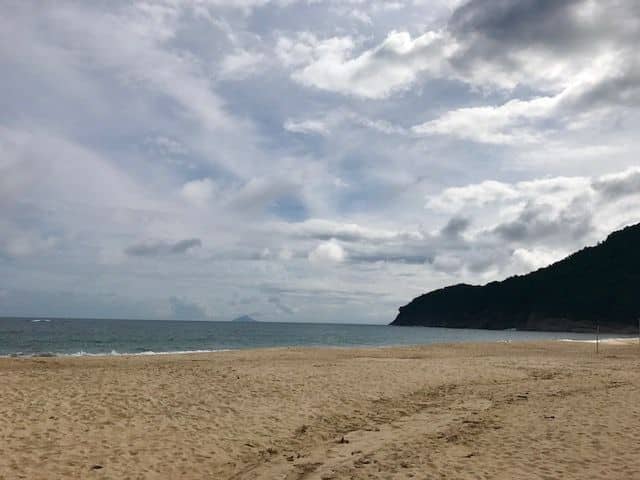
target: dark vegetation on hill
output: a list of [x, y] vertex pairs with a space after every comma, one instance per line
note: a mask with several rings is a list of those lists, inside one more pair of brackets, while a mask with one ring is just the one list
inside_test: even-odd
[[598, 324], [602, 332], [637, 332], [640, 313], [640, 223], [612, 233], [605, 241], [593, 247], [587, 247], [554, 264], [525, 275], [512, 277], [500, 282], [493, 282], [483, 286], [460, 284], [433, 291], [416, 298], [408, 304], [399, 308], [399, 314], [391, 325], [465, 328], [573, 331], [593, 331]]

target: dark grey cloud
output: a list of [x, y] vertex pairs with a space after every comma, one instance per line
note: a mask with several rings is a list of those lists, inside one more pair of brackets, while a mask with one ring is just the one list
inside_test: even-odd
[[[462, 266], [467, 268], [471, 272], [477, 274], [482, 274], [488, 271], [494, 270], [495, 271], [499, 271], [503, 268], [505, 264], [509, 262], [510, 258], [502, 252], [500, 252], [496, 249], [479, 249], [468, 259], [466, 259]], [[460, 273], [459, 269], [453, 273]]]
[[349, 256], [349, 260], [354, 263], [373, 263], [382, 262], [404, 264], [411, 264], [418, 265], [427, 263], [433, 261], [433, 254], [419, 253], [412, 253], [408, 251], [402, 253], [389, 249], [380, 249], [379, 251], [368, 253], [356, 253]]
[[[572, 100], [567, 102], [574, 112], [591, 108], [596, 108], [610, 106], [617, 106], [621, 108], [633, 108], [640, 105], [640, 60], [635, 56], [624, 59], [624, 65], [612, 76], [585, 89], [578, 98]], [[640, 39], [640, 31], [637, 39]]]
[[[566, 112], [553, 112], [560, 115], [612, 105], [626, 106], [637, 105], [640, 100], [639, 80], [640, 68], [634, 45], [640, 40], [640, 3], [626, 0], [595, 2], [583, 0], [471, 0], [454, 11], [448, 24], [448, 30], [461, 46], [450, 60], [456, 70], [471, 77], [482, 71], [494, 72], [496, 79], [510, 77], [514, 85], [521, 84], [543, 92], [558, 91], [557, 85], [565, 86], [576, 82], [582, 72], [584, 85], [562, 100]], [[587, 72], [595, 63], [602, 62], [602, 68]], [[529, 68], [528, 63], [538, 66], [538, 70]], [[594, 77], [603, 76], [596, 81]]]
[[467, 230], [471, 223], [470, 219], [464, 217], [454, 216], [446, 224], [441, 231], [441, 235], [448, 238], [453, 238], [458, 237]]
[[130, 256], [151, 257], [157, 256], [182, 254], [193, 248], [200, 247], [202, 246], [202, 241], [198, 238], [191, 238], [178, 241], [173, 243], [167, 242], [158, 242], [142, 243], [129, 246], [125, 249], [125, 253]]
[[[429, 236], [422, 242], [405, 243], [398, 245], [379, 245], [374, 248], [366, 248], [356, 252], [349, 252], [349, 261], [354, 264], [368, 264], [380, 262], [390, 264], [423, 267], [424, 271], [434, 271], [454, 275], [466, 270], [475, 274], [481, 274], [490, 270], [500, 270], [508, 263], [510, 254], [509, 249], [505, 247], [504, 239], [497, 240], [493, 232], [480, 232], [470, 242], [460, 237], [460, 232], [453, 234], [444, 227], [439, 233]], [[454, 216], [446, 225], [461, 223], [460, 218]], [[455, 232], [457, 228], [450, 228]]]
[[417, 231], [402, 231], [371, 228], [352, 223], [346, 223], [316, 219], [312, 220], [288, 225], [284, 227], [286, 231], [295, 236], [304, 239], [310, 239], [326, 241], [332, 239], [350, 243], [364, 242], [369, 243], [384, 243], [392, 241], [404, 242], [414, 240], [421, 237], [421, 233]]
[[[471, 224], [471, 220], [454, 214], [447, 222], [443, 228], [432, 234], [422, 233], [420, 237], [405, 235], [394, 236], [385, 240], [377, 239], [370, 241], [366, 238], [360, 238], [358, 242], [348, 246], [347, 253], [347, 261], [353, 264], [370, 264], [381, 263], [408, 265], [423, 265], [426, 269], [430, 266], [437, 270], [448, 271], [451, 266], [451, 262], [442, 260], [442, 256], [451, 255], [458, 256], [462, 259], [470, 255], [473, 245], [466, 241], [461, 235]], [[462, 260], [453, 263], [460, 264], [456, 269], [463, 264]]]
[[271, 284], [263, 284], [258, 287], [263, 293], [271, 294], [271, 297], [282, 295], [286, 295], [292, 298], [312, 298], [320, 296], [326, 296], [335, 299], [345, 299], [364, 298], [366, 299], [387, 296], [386, 292], [381, 293], [373, 290], [349, 289], [321, 288], [288, 287]]
[[194, 302], [176, 297], [171, 297], [169, 301], [171, 309], [171, 315], [173, 319], [180, 320], [205, 320], [209, 318], [203, 307]]
[[620, 174], [607, 176], [593, 180], [593, 188], [601, 194], [605, 199], [612, 200], [632, 195], [640, 195], [640, 170], [632, 170]]
[[544, 239], [549, 240], [558, 239], [561, 243], [565, 238], [578, 239], [584, 238], [593, 231], [593, 205], [589, 205], [589, 198], [578, 197], [556, 215], [552, 206], [541, 203], [529, 202], [522, 210], [514, 220], [504, 222], [498, 225], [493, 231], [503, 240], [514, 243], [540, 241]]
[[599, 53], [604, 50], [630, 46], [630, 42], [637, 40], [640, 32], [640, 3], [628, 0], [613, 0], [605, 2], [592, 2], [588, 0], [471, 0], [454, 11], [448, 23], [448, 30], [460, 41], [470, 40], [458, 57], [458, 62], [484, 60], [508, 63], [511, 59], [511, 53], [518, 50], [543, 51], [551, 55], [563, 55], [588, 52]]
[[277, 308], [279, 312], [289, 315], [292, 315], [295, 311], [290, 307], [285, 304], [280, 297], [274, 296], [268, 298], [268, 302], [272, 304]]
[[458, 36], [465, 36], [470, 35], [482, 37], [496, 45], [500, 44], [507, 48], [524, 45], [530, 47], [538, 44], [551, 45], [557, 45], [562, 49], [568, 44], [576, 42], [575, 34], [577, 25], [570, 12], [573, 7], [585, 1], [582, 0], [471, 0], [454, 11], [448, 25], [449, 30]]

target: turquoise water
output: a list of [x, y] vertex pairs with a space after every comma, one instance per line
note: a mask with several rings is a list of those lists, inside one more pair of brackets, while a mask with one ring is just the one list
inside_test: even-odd
[[381, 346], [468, 342], [486, 342], [552, 339], [593, 339], [593, 335], [565, 333], [502, 331], [413, 327], [394, 327], [375, 325], [281, 323], [245, 323], [137, 320], [55, 319], [34, 319], [0, 318], [0, 355], [81, 355], [104, 354], [143, 354], [293, 346], [329, 346], [334, 347]]

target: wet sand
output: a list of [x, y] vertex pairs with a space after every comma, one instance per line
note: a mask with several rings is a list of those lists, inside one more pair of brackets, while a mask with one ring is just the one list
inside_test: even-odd
[[603, 344], [597, 356], [593, 344], [549, 342], [543, 343], [445, 345], [407, 348], [354, 349], [277, 349], [170, 356], [0, 359], [0, 480], [8, 479], [345, 479], [526, 479], [640, 479], [640, 347], [636, 344]]

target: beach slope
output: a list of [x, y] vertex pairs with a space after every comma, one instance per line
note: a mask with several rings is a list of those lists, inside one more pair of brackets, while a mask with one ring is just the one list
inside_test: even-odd
[[550, 342], [546, 343], [482, 344], [370, 349], [282, 349], [171, 356], [76, 358], [0, 359], [0, 479], [64, 479], [68, 478], [125, 479], [301, 479], [433, 479], [594, 478], [621, 479], [640, 478], [640, 349], [637, 344], [605, 344], [596, 356], [593, 344]]

